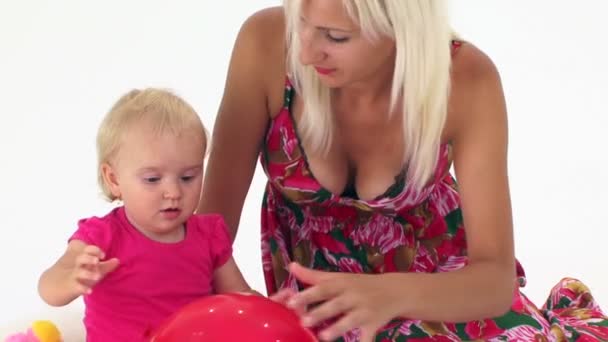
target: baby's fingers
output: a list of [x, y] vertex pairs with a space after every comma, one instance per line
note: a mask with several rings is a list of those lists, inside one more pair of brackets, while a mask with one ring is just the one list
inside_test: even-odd
[[76, 283], [76, 293], [79, 295], [83, 295], [87, 294], [87, 295], [92, 293], [92, 286], [85, 285], [81, 283]]
[[98, 247], [94, 245], [87, 245], [83, 250], [82, 254], [87, 254], [98, 258], [99, 259], [104, 259], [105, 257], [105, 253]]
[[82, 268], [77, 270], [74, 276], [75, 278], [74, 285], [75, 283], [75, 289], [78, 294], [90, 294], [93, 286], [98, 282], [101, 277], [100, 272], [84, 268]]
[[99, 271], [87, 269], [82, 268], [76, 271], [75, 277], [78, 282], [88, 286], [92, 286], [94, 284], [100, 279], [101, 275]]
[[78, 268], [84, 268], [91, 269], [98, 265], [100, 261], [100, 258], [90, 254], [84, 253], [78, 256], [77, 256], [75, 261], [77, 269]]

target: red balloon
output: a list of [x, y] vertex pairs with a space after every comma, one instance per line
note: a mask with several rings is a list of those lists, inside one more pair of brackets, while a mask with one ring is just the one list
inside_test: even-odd
[[183, 342], [248, 341], [271, 342], [319, 342], [310, 331], [303, 327], [297, 314], [283, 305], [261, 296], [236, 294], [222, 294], [204, 297], [185, 306], [173, 315], [151, 334], [151, 342], [171, 342], [176, 341]]

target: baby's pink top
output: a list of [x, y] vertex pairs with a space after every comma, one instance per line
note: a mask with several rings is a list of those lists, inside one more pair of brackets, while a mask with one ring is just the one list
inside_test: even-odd
[[106, 259], [116, 257], [121, 261], [119, 267], [94, 286], [92, 294], [83, 296], [86, 308], [84, 322], [86, 329], [88, 342], [103, 342], [142, 341], [147, 330], [155, 327], [164, 319], [184, 305], [202, 296], [210, 295], [212, 288], [212, 278], [214, 270], [225, 263], [231, 255], [232, 250], [225, 223], [220, 215], [194, 215], [185, 223], [186, 231], [184, 240], [176, 243], [161, 243], [149, 239], [130, 224], [126, 217], [124, 207], [118, 207], [104, 217], [94, 217], [80, 220], [78, 229], [70, 239], [75, 239], [100, 247], [106, 254]]

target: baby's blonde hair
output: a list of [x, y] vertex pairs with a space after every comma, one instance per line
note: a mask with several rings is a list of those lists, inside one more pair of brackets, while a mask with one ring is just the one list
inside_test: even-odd
[[[449, 25], [445, 0], [342, 0], [344, 8], [354, 21], [360, 25], [363, 35], [373, 41], [381, 36], [389, 37], [395, 41], [396, 55], [391, 94], [391, 112], [397, 110], [402, 113], [405, 150], [404, 161], [408, 169], [408, 179], [415, 188], [421, 189], [433, 174], [439, 149], [441, 134], [446, 120], [448, 99], [450, 87], [450, 70], [451, 64], [450, 41], [455, 37]], [[332, 139], [334, 126], [331, 110], [330, 90], [321, 83], [313, 67], [302, 65], [299, 60], [300, 49], [299, 26], [301, 12], [302, 0], [283, 0], [287, 24], [288, 63], [290, 75], [297, 91], [301, 93], [304, 106], [300, 127], [311, 148], [317, 152], [326, 153]], [[403, 108], [396, 108], [399, 103], [403, 103]]]
[[117, 200], [108, 187], [103, 178], [102, 171], [102, 165], [111, 163], [120, 148], [125, 133], [136, 125], [144, 123], [150, 125], [155, 133], [160, 134], [167, 133], [178, 134], [184, 131], [193, 130], [200, 130], [202, 137], [203, 149], [206, 153], [208, 145], [208, 135], [207, 131], [195, 110], [183, 99], [168, 90], [155, 88], [147, 88], [142, 90], [134, 89], [122, 96], [112, 107], [103, 120], [98, 130], [97, 138], [98, 174], [98, 183], [105, 198], [110, 201]]

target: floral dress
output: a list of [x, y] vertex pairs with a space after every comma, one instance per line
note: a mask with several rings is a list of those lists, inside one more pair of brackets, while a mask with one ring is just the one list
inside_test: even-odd
[[[467, 246], [457, 184], [449, 172], [452, 161], [451, 144], [441, 145], [433, 180], [422, 191], [416, 192], [406, 184], [404, 172], [396, 177], [395, 182], [383, 194], [370, 201], [332, 193], [321, 185], [312, 174], [300, 143], [290, 105], [295, 92], [288, 79], [285, 86], [284, 106], [278, 115], [270, 122], [262, 149], [260, 159], [268, 180], [263, 199], [262, 216], [262, 261], [267, 290], [270, 295], [281, 288], [303, 289], [303, 285], [286, 271], [286, 267], [292, 260], [317, 270], [375, 274], [387, 272], [447, 272], [463, 268], [467, 263]], [[468, 341], [472, 340], [495, 341], [608, 341], [608, 317], [601, 312], [585, 285], [574, 279], [566, 278], [553, 288], [546, 303], [540, 310], [521, 292], [516, 291], [510, 311], [501, 317], [463, 323], [437, 322], [403, 319], [392, 321], [377, 334], [376, 341]], [[522, 288], [525, 284], [525, 275], [521, 265], [517, 262], [517, 282]], [[353, 330], [338, 341], [358, 341], [357, 332]]]

